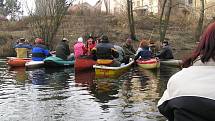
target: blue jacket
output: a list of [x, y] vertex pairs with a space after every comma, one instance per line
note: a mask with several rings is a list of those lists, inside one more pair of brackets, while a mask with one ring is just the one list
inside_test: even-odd
[[39, 44], [37, 44], [33, 47], [32, 52], [32, 60], [35, 61], [43, 61], [46, 57], [50, 55], [49, 51], [45, 45]]
[[23, 48], [32, 49], [32, 46], [30, 44], [18, 43], [20, 44], [16, 44], [14, 48]]
[[137, 54], [135, 57], [135, 61], [136, 60], [140, 58], [146, 60], [151, 59], [153, 56], [152, 52], [150, 51], [149, 47], [144, 47], [146, 48], [141, 48], [141, 49]]

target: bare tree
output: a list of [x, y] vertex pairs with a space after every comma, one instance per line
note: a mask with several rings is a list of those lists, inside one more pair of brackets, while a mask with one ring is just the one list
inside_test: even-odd
[[160, 41], [163, 42], [165, 38], [167, 29], [168, 29], [170, 17], [172, 8], [172, 0], [164, 0], [162, 7], [160, 18], [160, 25], [159, 29], [160, 33]]
[[204, 0], [200, 0], [201, 2], [200, 15], [198, 22], [198, 23], [195, 33], [195, 40], [198, 41], [199, 41], [202, 31], [203, 27], [204, 19], [205, 9], [205, 5]]
[[32, 29], [31, 32], [32, 33], [34, 37], [39, 37], [43, 38], [46, 42], [47, 43], [51, 45], [48, 47], [52, 48], [52, 43], [54, 38], [57, 32], [62, 20], [66, 13], [69, 6], [72, 5], [72, 4], [74, 0], [70, 1], [71, 2], [66, 2], [66, 0], [55, 0], [55, 2], [49, 2], [47, 1], [44, 3], [39, 4], [39, 6], [41, 5], [43, 9], [37, 9], [36, 7], [36, 12], [32, 14], [31, 15], [31, 22], [30, 24]]
[[136, 40], [135, 33], [135, 26], [133, 12], [133, 4], [132, 0], [127, 0], [127, 11], [128, 19], [129, 23], [130, 35], [133, 40]]

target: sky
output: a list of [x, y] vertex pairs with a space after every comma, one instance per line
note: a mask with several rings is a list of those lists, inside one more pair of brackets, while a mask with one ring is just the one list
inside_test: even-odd
[[[28, 15], [31, 10], [32, 12], [35, 8], [34, 0], [18, 0], [21, 2], [22, 10], [24, 11], [23, 15], [24, 13], [24, 16]], [[87, 2], [92, 5], [95, 5], [98, 0], [75, 0], [74, 4], [75, 3], [76, 5], [79, 1], [83, 2], [81, 1], [86, 2]]]

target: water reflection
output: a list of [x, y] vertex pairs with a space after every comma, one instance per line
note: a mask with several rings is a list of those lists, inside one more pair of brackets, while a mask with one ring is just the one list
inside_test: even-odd
[[90, 87], [93, 86], [93, 81], [95, 78], [95, 72], [93, 71], [82, 71], [84, 72], [79, 71], [75, 73], [75, 82], [77, 85], [88, 86]]
[[20, 120], [25, 121], [32, 120], [45, 121], [43, 120], [78, 121], [155, 121], [163, 121], [167, 120], [158, 113], [156, 105], [165, 88], [167, 81], [171, 75], [178, 71], [179, 69], [164, 67], [155, 71], [149, 71], [140, 69], [135, 67], [117, 79], [95, 79], [95, 73], [91, 71], [74, 73], [73, 68], [58, 69], [51, 69], [43, 68], [34, 70], [16, 69], [8, 70], [7, 66], [0, 61], [0, 75], [1, 73], [0, 82], [0, 116], [2, 120], [10, 121], [11, 120]]
[[[102, 103], [106, 103], [110, 101], [111, 100], [117, 99], [118, 98], [117, 93], [118, 95], [119, 86], [117, 82], [119, 80], [105, 79], [102, 79], [98, 80], [94, 80], [95, 85], [94, 85], [92, 89], [91, 87], [91, 93], [92, 93], [94, 97], [96, 97], [97, 100], [95, 101]], [[105, 109], [105, 106], [104, 107]]]
[[125, 117], [125, 119], [129, 120], [133, 120], [156, 121], [160, 120], [161, 121], [165, 121], [165, 118], [164, 118], [159, 114], [156, 106], [157, 102], [156, 99], [159, 98], [158, 88], [157, 87], [159, 81], [156, 76], [160, 73], [159, 70], [143, 70], [139, 68], [135, 68], [132, 72], [132, 79], [124, 80], [121, 90], [121, 93], [120, 98], [123, 99], [122, 104], [123, 110], [122, 108], [122, 113]]
[[16, 80], [17, 84], [25, 84], [25, 82], [28, 78], [28, 74], [26, 72], [24, 67], [18, 67], [16, 68], [9, 68], [9, 74], [13, 75], [14, 79]]
[[42, 69], [36, 69], [32, 71], [29, 72], [29, 80], [31, 80], [32, 84], [37, 85], [41, 85], [48, 84], [48, 79], [46, 77], [45, 69], [44, 68]]

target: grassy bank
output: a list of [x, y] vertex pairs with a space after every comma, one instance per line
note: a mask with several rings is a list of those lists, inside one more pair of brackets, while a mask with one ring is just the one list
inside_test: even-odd
[[0, 35], [0, 57], [2, 57], [15, 56], [16, 54], [14, 48], [13, 49], [14, 43], [14, 39], [12, 35], [7, 33], [1, 32]]

